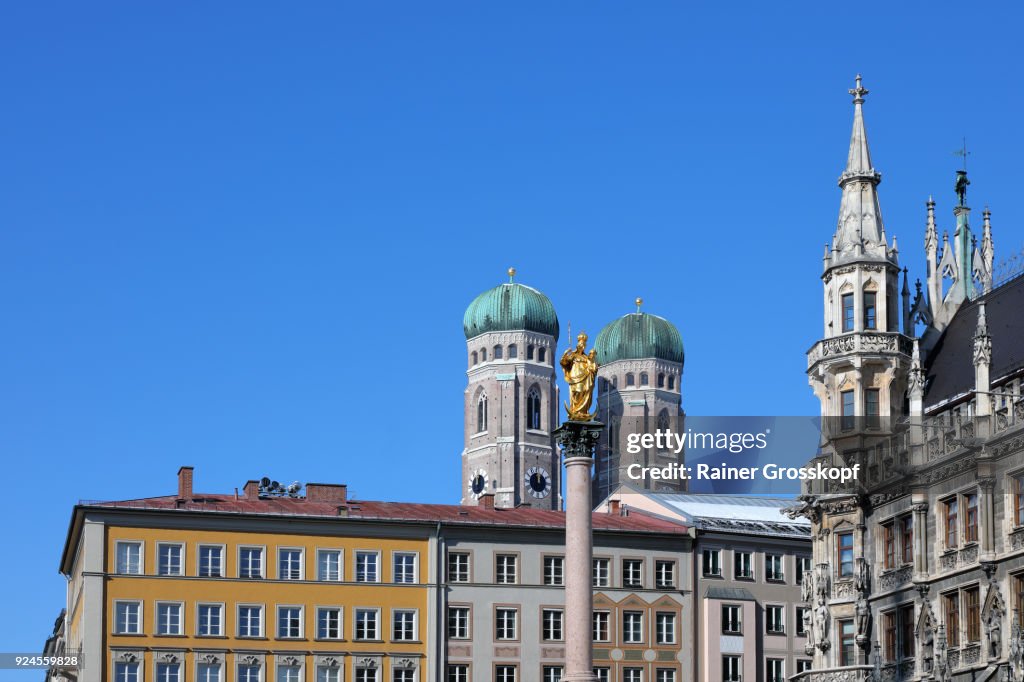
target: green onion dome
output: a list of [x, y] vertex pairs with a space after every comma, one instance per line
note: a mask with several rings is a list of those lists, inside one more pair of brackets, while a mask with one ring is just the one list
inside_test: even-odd
[[484, 333], [500, 331], [530, 331], [548, 335], [558, 339], [559, 326], [554, 307], [551, 302], [544, 294], [533, 288], [514, 282], [510, 282], [486, 291], [477, 296], [465, 311], [463, 323], [465, 336], [469, 339]]
[[684, 350], [680, 333], [674, 325], [664, 318], [642, 312], [628, 314], [606, 325], [599, 333], [595, 342], [598, 364], [605, 365], [618, 360], [654, 358], [684, 364]]

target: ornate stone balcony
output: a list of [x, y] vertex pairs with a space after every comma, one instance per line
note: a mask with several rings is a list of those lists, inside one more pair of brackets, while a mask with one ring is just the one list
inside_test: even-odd
[[897, 332], [855, 332], [820, 340], [811, 347], [807, 354], [808, 360], [808, 368], [813, 367], [819, 361], [857, 353], [900, 354], [909, 357], [912, 351], [912, 343], [906, 336]]

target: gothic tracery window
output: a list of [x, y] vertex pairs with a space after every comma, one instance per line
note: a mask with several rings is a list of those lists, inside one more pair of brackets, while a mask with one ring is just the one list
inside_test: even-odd
[[486, 431], [487, 427], [487, 399], [486, 395], [481, 395], [477, 404], [477, 433]]
[[529, 390], [527, 398], [527, 428], [537, 430], [541, 430], [541, 396], [539, 391], [535, 385]]

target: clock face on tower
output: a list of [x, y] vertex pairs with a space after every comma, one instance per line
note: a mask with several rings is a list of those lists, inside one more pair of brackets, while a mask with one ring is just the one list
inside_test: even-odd
[[548, 471], [543, 468], [538, 466], [534, 466], [527, 470], [525, 475], [526, 491], [529, 495], [535, 498], [545, 498], [551, 493], [551, 477]]
[[488, 479], [487, 472], [483, 469], [479, 469], [471, 474], [468, 485], [468, 492], [473, 499], [479, 499], [480, 495], [486, 491]]

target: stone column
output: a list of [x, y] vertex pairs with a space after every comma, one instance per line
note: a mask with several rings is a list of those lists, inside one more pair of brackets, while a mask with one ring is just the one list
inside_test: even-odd
[[602, 423], [569, 421], [562, 424], [555, 432], [556, 441], [562, 450], [566, 474], [566, 529], [565, 582], [565, 630], [566, 670], [562, 678], [563, 682], [597, 682], [593, 672], [592, 622], [593, 604], [592, 571], [593, 546], [591, 488], [592, 481], [593, 451], [603, 428]]

